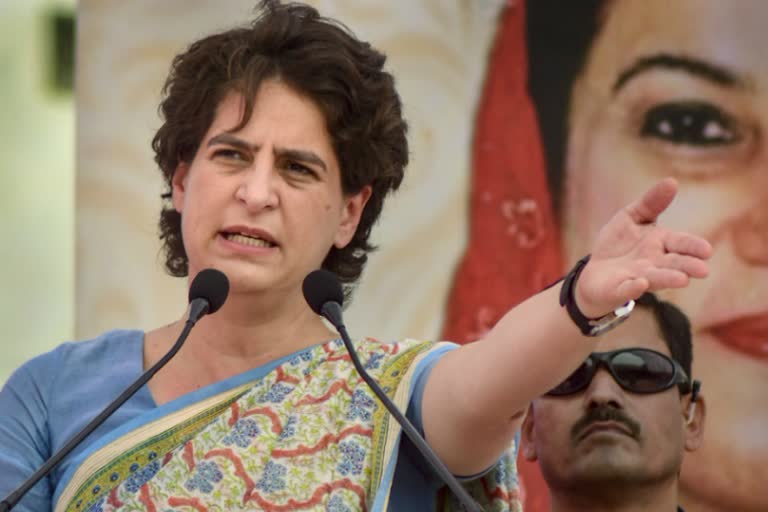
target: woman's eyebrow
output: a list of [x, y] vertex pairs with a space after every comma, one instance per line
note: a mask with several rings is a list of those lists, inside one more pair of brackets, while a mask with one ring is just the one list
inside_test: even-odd
[[[323, 171], [328, 172], [328, 166], [323, 159], [314, 152], [310, 150], [299, 149], [295, 148], [285, 148], [279, 147], [275, 149], [275, 155], [280, 157], [287, 158], [319, 166]], [[214, 136], [208, 141], [207, 146], [211, 146], [219, 144], [229, 145], [243, 150], [258, 151], [259, 147], [248, 143], [248, 142], [234, 135], [224, 132]]]

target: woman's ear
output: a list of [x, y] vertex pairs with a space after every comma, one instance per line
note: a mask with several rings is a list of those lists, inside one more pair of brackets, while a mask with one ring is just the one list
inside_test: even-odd
[[365, 207], [372, 194], [372, 187], [367, 185], [358, 192], [345, 197], [343, 207], [341, 220], [334, 242], [334, 246], [339, 249], [345, 247], [352, 239], [358, 226]]
[[189, 164], [185, 162], [180, 162], [177, 166], [174, 172], [171, 183], [172, 185], [172, 201], [174, 208], [177, 212], [181, 213], [184, 202], [184, 198], [186, 187], [187, 178], [189, 173]]

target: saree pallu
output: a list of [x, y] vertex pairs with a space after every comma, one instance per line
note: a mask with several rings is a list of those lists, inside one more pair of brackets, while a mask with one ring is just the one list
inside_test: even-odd
[[[259, 510], [275, 512], [301, 510], [340, 512], [387, 510], [398, 451], [401, 428], [358, 375], [341, 340], [335, 340], [311, 348], [219, 384], [190, 401], [184, 397], [145, 414], [101, 440], [81, 456], [76, 468], [65, 476], [63, 489], [56, 497], [56, 512], [105, 512], [115, 510]], [[406, 411], [415, 377], [430, 360], [451, 349], [449, 344], [409, 341], [387, 344], [368, 338], [355, 344], [363, 365], [400, 409]], [[520, 510], [513, 450], [492, 471], [468, 485], [471, 493], [490, 511]], [[460, 510], [452, 497], [445, 498], [440, 507], [445, 510]]]

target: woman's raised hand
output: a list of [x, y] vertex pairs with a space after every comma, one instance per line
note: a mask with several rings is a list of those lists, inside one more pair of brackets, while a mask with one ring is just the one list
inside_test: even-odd
[[708, 273], [707, 259], [712, 255], [712, 247], [705, 239], [688, 233], [669, 230], [657, 225], [657, 218], [671, 203], [677, 192], [677, 183], [674, 179], [668, 178], [657, 183], [638, 199], [618, 212], [600, 231], [593, 246], [590, 261], [584, 268], [576, 284], [575, 297], [578, 306], [584, 315], [591, 318], [598, 318], [645, 292], [687, 286], [690, 278], [705, 278]]

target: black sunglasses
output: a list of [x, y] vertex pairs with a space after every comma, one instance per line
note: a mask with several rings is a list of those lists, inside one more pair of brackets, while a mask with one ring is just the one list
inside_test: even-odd
[[587, 388], [601, 365], [605, 366], [617, 383], [626, 390], [635, 393], [657, 393], [668, 389], [675, 385], [679, 387], [681, 394], [688, 394], [691, 389], [690, 380], [681, 366], [675, 360], [664, 354], [650, 349], [640, 348], [627, 348], [606, 352], [593, 353], [565, 380], [546, 394], [552, 396], [563, 396], [577, 393]]

